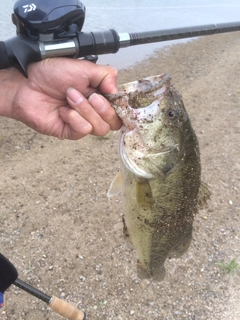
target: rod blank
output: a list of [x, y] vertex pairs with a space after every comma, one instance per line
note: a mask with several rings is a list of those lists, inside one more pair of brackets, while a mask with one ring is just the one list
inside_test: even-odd
[[48, 295], [42, 292], [28, 284], [21, 280], [17, 278], [14, 283], [14, 285], [15, 285], [21, 289], [27, 292], [41, 300], [48, 304], [51, 302], [51, 296]]
[[180, 39], [210, 35], [221, 33], [225, 33], [229, 32], [240, 31], [240, 21], [236, 22], [226, 23], [210, 24], [197, 26], [177, 28], [158, 30], [143, 32], [133, 33], [129, 33], [129, 38], [126, 37], [126, 33], [119, 34], [120, 42], [120, 47], [126, 47], [130, 46], [150, 43], [166, 41]]

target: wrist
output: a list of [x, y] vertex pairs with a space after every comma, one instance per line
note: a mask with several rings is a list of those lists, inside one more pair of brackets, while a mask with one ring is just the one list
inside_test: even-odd
[[13, 112], [13, 107], [16, 94], [18, 91], [22, 83], [23, 79], [23, 77], [19, 71], [13, 68], [8, 68], [10, 69], [6, 69], [0, 70], [0, 97], [1, 95], [0, 104], [0, 116], [3, 116], [12, 118]]

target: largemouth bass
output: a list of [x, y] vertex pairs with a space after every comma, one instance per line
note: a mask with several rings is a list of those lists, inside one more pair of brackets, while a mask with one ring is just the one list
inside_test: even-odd
[[192, 228], [194, 216], [204, 202], [208, 199], [210, 194], [206, 186], [201, 183], [201, 172], [199, 146], [197, 139], [184, 106], [181, 95], [171, 84], [171, 76], [167, 74], [146, 78], [119, 86], [119, 94], [106, 96], [123, 122], [119, 139], [119, 154], [121, 161], [121, 171], [112, 183], [108, 195], [112, 196], [121, 191], [123, 196], [124, 215], [123, 219], [125, 235], [136, 249], [138, 257], [138, 277], [143, 278], [152, 278], [159, 281], [163, 279], [165, 274], [164, 263], [168, 257], [174, 257], [182, 255], [188, 248], [192, 237]]

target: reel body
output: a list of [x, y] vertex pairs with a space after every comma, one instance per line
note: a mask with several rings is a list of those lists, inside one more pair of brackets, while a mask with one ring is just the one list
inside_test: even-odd
[[70, 38], [76, 36], [76, 33], [81, 31], [85, 18], [85, 6], [78, 0], [56, 0], [52, 1], [46, 0], [35, 0], [34, 3], [29, 4], [24, 0], [18, 0], [15, 4], [13, 10], [12, 19], [17, 28], [17, 35], [24, 35], [35, 41], [51, 41], [57, 39]]

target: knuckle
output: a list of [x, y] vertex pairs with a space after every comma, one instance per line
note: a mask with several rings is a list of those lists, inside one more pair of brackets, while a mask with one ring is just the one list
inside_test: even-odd
[[81, 130], [78, 130], [80, 134], [81, 133], [84, 137], [85, 136], [92, 133], [93, 129], [92, 125], [88, 122], [85, 122], [81, 124], [79, 129]]
[[94, 129], [92, 133], [97, 136], [105, 136], [110, 130], [110, 125], [106, 123], [97, 128]]
[[111, 66], [109, 66], [109, 73], [110, 73], [115, 77], [119, 76], [118, 75], [118, 70], [115, 68]]

